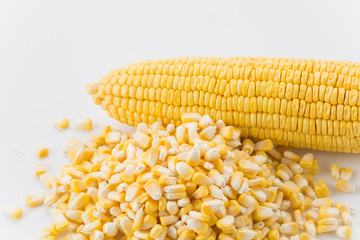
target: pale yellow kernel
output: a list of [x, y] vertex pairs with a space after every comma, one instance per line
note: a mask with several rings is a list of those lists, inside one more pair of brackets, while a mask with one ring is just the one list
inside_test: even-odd
[[43, 146], [39, 146], [34, 150], [36, 150], [36, 154], [38, 158], [43, 158], [47, 157], [49, 153], [49, 149]]
[[69, 124], [69, 119], [64, 117], [62, 118], [55, 119], [55, 122], [56, 126], [60, 128], [60, 129], [64, 129], [68, 128]]

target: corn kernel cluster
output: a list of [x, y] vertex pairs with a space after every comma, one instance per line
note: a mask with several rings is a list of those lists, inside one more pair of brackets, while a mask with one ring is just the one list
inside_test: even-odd
[[196, 113], [187, 113], [182, 115], [182, 124], [177, 127], [171, 123], [165, 127], [158, 121], [149, 126], [144, 123], [138, 124], [136, 132], [130, 135], [106, 126], [100, 135], [91, 135], [89, 140], [83, 143], [73, 139], [68, 142], [64, 150], [74, 163], [62, 166], [61, 177], [57, 178], [48, 173], [42, 165], [37, 165], [36, 174], [45, 185], [51, 189], [48, 193], [29, 196], [26, 200], [28, 206], [35, 207], [43, 204], [51, 206], [54, 219], [48, 228], [44, 229], [39, 236], [40, 240], [54, 239], [62, 234], [65, 240], [157, 239], [156, 240], [214, 239], [258, 240], [262, 239], [277, 240], [295, 239], [306, 240], [314, 239], [317, 233], [330, 232], [334, 231], [341, 238], [348, 239], [351, 235], [351, 221], [350, 208], [343, 204], [335, 203], [328, 197], [329, 191], [324, 181], [312, 179], [318, 171], [318, 161], [311, 154], [299, 155], [286, 148], [276, 148], [271, 140], [253, 141], [247, 138], [240, 142], [241, 129], [225, 125], [223, 121], [214, 122], [208, 115], [202, 116]]
[[336, 187], [339, 191], [343, 192], [348, 193], [354, 192], [356, 189], [355, 185], [349, 182], [352, 175], [352, 169], [350, 168], [344, 168], [346, 167], [339, 168], [339, 166], [338, 164], [334, 164], [332, 165], [331, 166], [331, 178], [336, 181], [337, 181]]

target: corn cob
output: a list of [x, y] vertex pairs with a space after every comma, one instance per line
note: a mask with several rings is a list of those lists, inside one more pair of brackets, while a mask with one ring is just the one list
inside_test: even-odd
[[207, 114], [215, 120], [221, 119], [228, 125], [234, 125], [241, 128], [241, 134], [244, 138], [265, 139], [270, 138], [275, 144], [280, 145], [331, 151], [360, 153], [360, 99], [359, 95], [360, 85], [360, 64], [351, 62], [327, 61], [304, 59], [233, 57], [235, 58], [204, 57], [184, 57], [135, 63], [112, 71], [97, 83], [89, 84], [87, 90], [93, 97], [94, 102], [100, 105], [113, 118], [133, 126], [141, 122], [152, 123], [159, 120], [165, 124], [172, 123], [179, 125], [181, 121], [181, 115], [186, 112], [196, 112], [202, 115]]

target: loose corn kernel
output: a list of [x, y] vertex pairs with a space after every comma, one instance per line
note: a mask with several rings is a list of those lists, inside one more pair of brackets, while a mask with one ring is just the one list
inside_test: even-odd
[[340, 228], [339, 226], [337, 230], [336, 228], [336, 235], [341, 238], [344, 239], [350, 239], [352, 234], [352, 230], [351, 227], [347, 226], [340, 226]]
[[329, 191], [323, 179], [318, 180], [320, 181], [314, 181], [314, 189], [317, 196], [317, 197], [322, 198], [329, 195]]
[[62, 231], [66, 230], [69, 226], [69, 222], [67, 218], [62, 214], [58, 213], [57, 215], [56, 213], [55, 221], [55, 225], [57, 230]]
[[157, 224], [153, 227], [152, 228], [150, 232], [150, 237], [155, 239], [158, 238], [163, 230], [163, 226], [159, 224]]
[[111, 237], [115, 237], [118, 231], [118, 227], [116, 223], [112, 222], [106, 222], [103, 226], [103, 231], [106, 236]]
[[315, 221], [313, 220], [307, 220], [304, 224], [304, 230], [310, 235], [314, 237], [316, 236], [316, 228]]
[[90, 199], [88, 194], [82, 192], [78, 194], [72, 199], [72, 200], [69, 205], [71, 210], [72, 209], [75, 210], [80, 209], [86, 205], [89, 201]]
[[35, 175], [38, 177], [43, 174], [47, 172], [46, 171], [45, 166], [41, 163], [39, 163], [35, 165], [35, 169], [34, 172], [35, 170]]
[[348, 226], [352, 225], [352, 217], [349, 212], [341, 212], [341, 218], [344, 225], [348, 225]]
[[23, 212], [21, 208], [15, 207], [7, 207], [5, 210], [5, 211], [7, 214], [8, 215], [12, 218], [14, 219], [18, 219], [21, 218]]
[[68, 128], [69, 124], [69, 119], [64, 117], [62, 118], [55, 119], [55, 122], [56, 126], [60, 128], [60, 129], [64, 129]]
[[49, 188], [52, 188], [52, 185], [56, 182], [56, 178], [52, 175], [48, 173], [44, 173], [40, 175], [40, 180], [43, 184]]
[[273, 215], [273, 211], [272, 209], [268, 207], [258, 206], [253, 213], [253, 216], [254, 220], [258, 221], [267, 219], [268, 218]]
[[338, 181], [340, 174], [339, 169], [339, 165], [337, 164], [332, 164], [331, 167], [331, 178], [336, 181]]
[[340, 176], [338, 176], [342, 179], [349, 181], [352, 175], [352, 169], [350, 168], [346, 168], [342, 167], [341, 169], [340, 167]]
[[338, 225], [338, 220], [335, 218], [325, 218], [318, 220], [317, 223], [319, 226], [324, 225]]
[[267, 139], [260, 141], [256, 143], [255, 142], [254, 149], [256, 151], [270, 151], [273, 147], [273, 143], [270, 139]]
[[313, 159], [313, 154], [309, 153], [305, 154], [300, 160], [300, 163], [301, 167], [309, 169], [313, 166], [313, 162], [314, 158]]
[[355, 185], [340, 177], [336, 185], [336, 188], [340, 191], [346, 193], [350, 193], [355, 191], [356, 189]]
[[331, 207], [332, 206], [332, 202], [330, 198], [317, 198], [319, 199], [315, 199], [311, 202], [311, 206], [316, 207], [314, 208], [319, 208], [323, 206]]
[[339, 216], [340, 214], [338, 209], [333, 207], [323, 206], [319, 208], [319, 214], [321, 218], [335, 218]]
[[292, 236], [297, 234], [298, 232], [298, 224], [295, 222], [292, 222], [288, 223], [283, 223], [279, 228], [280, 233], [288, 236]]
[[160, 217], [160, 223], [164, 226], [170, 225], [175, 223], [179, 218], [176, 216], [168, 215], [170, 216], [164, 216]]
[[27, 206], [32, 207], [36, 207], [44, 203], [44, 201], [45, 195], [43, 194], [35, 194], [30, 196], [29, 195], [26, 199], [26, 202]]
[[322, 226], [317, 226], [317, 233], [322, 233], [336, 231], [338, 229], [338, 225], [320, 225]]
[[76, 127], [82, 130], [90, 131], [92, 128], [92, 120], [89, 118], [85, 118], [87, 119], [83, 119], [76, 122]]
[[160, 200], [161, 196], [162, 198], [161, 188], [159, 182], [154, 179], [150, 179], [145, 185], [145, 189], [146, 191], [150, 196], [152, 198], [155, 200]]
[[35, 150], [36, 152], [36, 156], [39, 158], [43, 158], [47, 157], [49, 153], [49, 149], [43, 146], [37, 146]]
[[269, 240], [279, 240], [280, 236], [279, 230], [277, 229], [271, 229], [268, 234], [268, 236]]
[[336, 207], [339, 211], [346, 212], [350, 212], [351, 210], [352, 209], [348, 206], [344, 204], [340, 203], [336, 203]]
[[241, 230], [237, 230], [235, 235], [235, 239], [238, 240], [248, 240], [255, 239], [253, 238], [259, 234], [259, 233], [253, 230], [249, 229], [239, 229]]
[[302, 233], [299, 238], [299, 240], [315, 240], [315, 238], [307, 233]]

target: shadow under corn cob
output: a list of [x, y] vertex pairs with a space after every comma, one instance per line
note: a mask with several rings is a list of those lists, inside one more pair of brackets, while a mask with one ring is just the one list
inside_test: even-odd
[[241, 127], [241, 136], [259, 139], [271, 138], [275, 144], [288, 146], [340, 152], [360, 152], [360, 103], [359, 90], [360, 64], [351, 62], [313, 60], [309, 59], [265, 58], [236, 57], [232, 58], [208, 57], [184, 57], [182, 58], [164, 59], [135, 63], [112, 71], [97, 83], [89, 84], [88, 91], [93, 97], [94, 102], [100, 105], [113, 118], [133, 126], [141, 122], [152, 123], [159, 120], [166, 124], [171, 123], [180, 124], [181, 116], [183, 112], [195, 112], [208, 115], [215, 120], [221, 119], [227, 124]]

